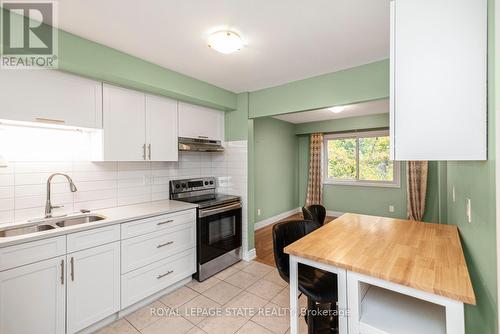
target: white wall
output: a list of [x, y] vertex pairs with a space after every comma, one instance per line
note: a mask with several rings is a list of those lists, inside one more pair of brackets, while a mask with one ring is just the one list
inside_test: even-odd
[[242, 244], [245, 251], [244, 256], [248, 247], [248, 167], [247, 159], [248, 155], [248, 148], [247, 141], [233, 141], [225, 143], [226, 151], [221, 155], [212, 155], [212, 163], [214, 175], [218, 178], [219, 187], [218, 190], [221, 193], [236, 195], [241, 197], [243, 202], [242, 219], [243, 223], [242, 229], [243, 233]]
[[246, 142], [228, 142], [224, 153], [180, 152], [179, 162], [101, 162], [97, 163], [81, 161], [11, 162], [7, 168], [0, 168], [0, 223], [16, 222], [43, 216], [46, 191], [45, 183], [49, 175], [55, 172], [60, 172], [71, 175], [79, 191], [71, 194], [66, 180], [60, 176], [53, 179], [52, 200], [54, 205], [64, 204], [64, 209], [55, 209], [53, 213], [72, 212], [82, 209], [98, 209], [168, 199], [168, 184], [171, 179], [211, 176], [217, 177], [219, 186], [218, 192], [243, 196], [244, 203], [244, 219], [246, 227]]

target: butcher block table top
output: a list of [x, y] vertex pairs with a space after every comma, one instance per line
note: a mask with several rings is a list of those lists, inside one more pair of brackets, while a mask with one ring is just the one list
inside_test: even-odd
[[399, 284], [434, 294], [443, 296], [469, 304], [475, 304], [475, 297], [460, 241], [457, 227], [452, 225], [443, 225], [348, 213], [325, 225], [285, 248], [286, 253], [302, 258], [308, 259]]

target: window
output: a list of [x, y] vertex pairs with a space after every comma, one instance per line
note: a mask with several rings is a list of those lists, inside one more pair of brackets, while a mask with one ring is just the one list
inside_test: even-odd
[[324, 141], [324, 165], [323, 170], [325, 183], [367, 186], [400, 187], [400, 164], [390, 160], [389, 135], [388, 131], [369, 131], [371, 132], [349, 133], [326, 135]]

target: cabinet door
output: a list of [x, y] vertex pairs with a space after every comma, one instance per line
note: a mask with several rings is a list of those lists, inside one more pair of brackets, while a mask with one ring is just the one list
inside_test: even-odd
[[486, 160], [487, 136], [487, 96], [487, 0], [397, 0], [392, 3], [391, 80], [391, 124], [392, 136], [391, 141], [393, 157], [398, 160]]
[[145, 95], [142, 93], [110, 85], [104, 84], [103, 91], [103, 120], [104, 128], [103, 132], [104, 144], [104, 160], [111, 161], [142, 161], [146, 159], [145, 120]]
[[185, 103], [179, 102], [179, 137], [222, 140], [224, 140], [224, 112]]
[[2, 106], [0, 110], [0, 119], [45, 123], [90, 128], [102, 128], [102, 83], [57, 71], [3, 71], [0, 77], [0, 90], [2, 94]]
[[65, 332], [65, 281], [64, 277], [65, 263], [65, 256], [55, 258], [0, 272], [0, 334], [52, 333], [61, 334]]
[[120, 307], [120, 241], [109, 244], [81, 251], [67, 255], [67, 261], [68, 265], [67, 276], [68, 287], [67, 294], [67, 321], [68, 333], [74, 333], [118, 311]]
[[178, 161], [178, 120], [177, 101], [154, 96], [146, 95], [146, 141], [148, 144], [148, 160], [157, 161]]

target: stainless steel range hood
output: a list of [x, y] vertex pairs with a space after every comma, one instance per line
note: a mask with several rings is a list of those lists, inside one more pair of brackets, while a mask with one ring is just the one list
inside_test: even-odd
[[221, 145], [221, 141], [216, 140], [202, 139], [192, 138], [178, 137], [178, 150], [181, 151], [207, 152], [223, 152], [225, 148]]

